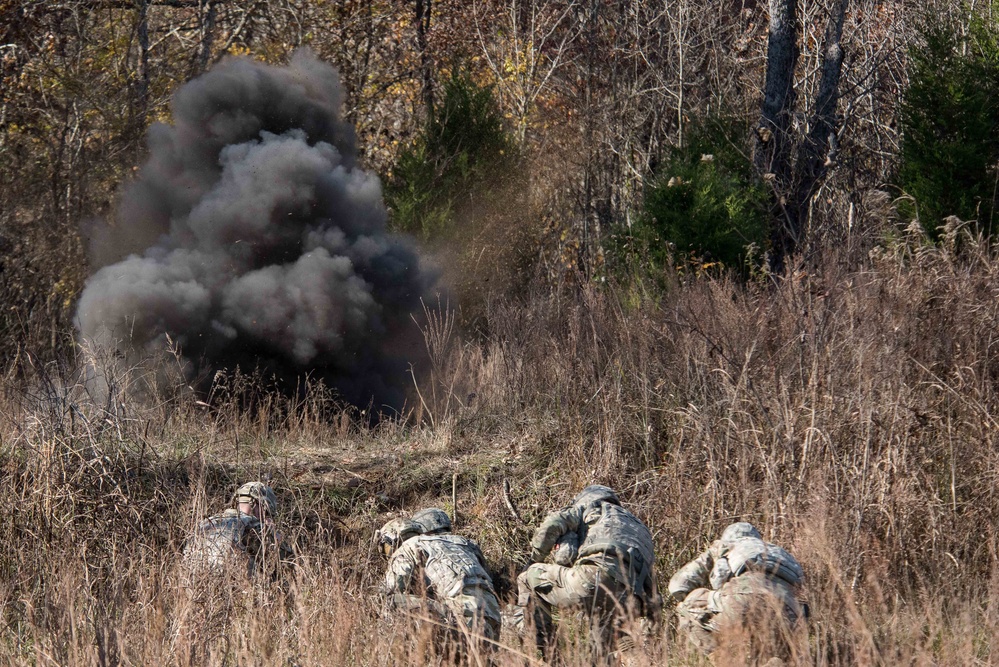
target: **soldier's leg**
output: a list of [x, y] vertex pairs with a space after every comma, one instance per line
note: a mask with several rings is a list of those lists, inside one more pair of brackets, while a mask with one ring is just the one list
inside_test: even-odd
[[548, 610], [555, 608], [582, 608], [587, 611], [591, 611], [598, 591], [599, 568], [591, 565], [578, 565], [570, 568], [552, 564], [535, 563], [518, 576], [518, 606], [525, 607], [532, 599], [542, 602], [542, 607]]
[[691, 643], [704, 653], [709, 654], [717, 648], [717, 640], [716, 633], [717, 629], [716, 618], [720, 611], [716, 595], [710, 589], [700, 588], [692, 591], [677, 605], [676, 610], [678, 621], [678, 631], [686, 636]]
[[590, 634], [591, 650], [594, 661], [616, 660], [620, 653], [636, 645], [634, 638], [630, 636], [631, 622], [635, 620], [636, 614], [632, 589], [628, 584], [614, 577], [605, 569], [596, 566], [593, 574], [594, 588], [591, 601], [587, 603], [590, 622]]
[[800, 610], [792, 594], [780, 585], [770, 581], [764, 575], [751, 573], [737, 577], [726, 583], [718, 593], [725, 614], [718, 621], [725, 638], [724, 654], [738, 661], [752, 660], [762, 662], [769, 657], [789, 657], [792, 641], [791, 630]]
[[522, 635], [532, 623], [535, 630], [535, 642], [537, 647], [544, 649], [550, 644], [554, 634], [554, 629], [551, 614], [551, 608], [547, 601], [536, 595], [530, 583], [533, 579], [528, 577], [529, 568], [517, 577], [518, 595], [517, 604], [510, 618], [515, 629]]
[[515, 612], [514, 622], [520, 631], [525, 630], [527, 614], [532, 614], [536, 630], [538, 645], [544, 646], [550, 643], [553, 633], [553, 626], [551, 614], [553, 608], [585, 607], [592, 602], [596, 585], [597, 568], [590, 566], [565, 567], [553, 564], [535, 563], [518, 576], [518, 608]]
[[499, 639], [499, 629], [501, 621], [501, 614], [498, 602], [491, 590], [479, 589], [466, 589], [466, 593], [452, 600], [455, 607], [455, 616], [462, 618], [465, 626], [476, 636], [495, 641]]
[[593, 604], [597, 590], [599, 574], [599, 568], [591, 565], [579, 565], [572, 567], [564, 567], [559, 565], [535, 563], [523, 575], [527, 588], [536, 596], [543, 600], [551, 607], [561, 609], [579, 607], [587, 609]]
[[599, 662], [607, 658], [615, 639], [615, 624], [618, 620], [627, 594], [626, 588], [608, 575], [601, 567], [591, 564], [578, 564], [572, 567], [564, 567], [557, 565], [536, 564], [525, 572], [525, 583], [535, 597], [551, 608], [567, 610], [572, 609], [583, 611], [589, 626], [588, 634], [592, 659]]

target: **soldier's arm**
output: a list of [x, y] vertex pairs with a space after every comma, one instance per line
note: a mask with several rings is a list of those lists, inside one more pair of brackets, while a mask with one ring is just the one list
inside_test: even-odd
[[682, 601], [689, 593], [697, 588], [707, 587], [709, 583], [708, 578], [713, 566], [713, 559], [710, 551], [706, 551], [688, 563], [673, 575], [668, 584], [668, 589], [672, 597], [678, 601]]
[[390, 562], [382, 590], [390, 606], [403, 610], [414, 611], [426, 608], [430, 602], [422, 596], [411, 593], [413, 580], [422, 564], [423, 551], [411, 545], [403, 545], [393, 556]]
[[393, 555], [390, 561], [382, 587], [382, 593], [386, 595], [401, 594], [405, 593], [409, 590], [418, 565], [418, 553], [408, 545], [403, 545]]
[[535, 563], [544, 561], [553, 547], [563, 535], [577, 530], [582, 519], [581, 512], [578, 508], [570, 508], [549, 514], [536, 531], [531, 543], [532, 549], [532, 559]]

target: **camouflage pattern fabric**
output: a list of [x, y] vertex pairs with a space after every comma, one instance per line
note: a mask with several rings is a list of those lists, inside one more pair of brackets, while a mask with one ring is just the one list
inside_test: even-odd
[[535, 563], [518, 576], [518, 606], [526, 607], [534, 595], [550, 608], [565, 609], [582, 609], [589, 613], [611, 613], [620, 605], [626, 604], [629, 589], [616, 578], [607, 574], [612, 564], [592, 561], [571, 567], [567, 567], [556, 564]]
[[410, 537], [392, 554], [386, 574], [383, 591], [395, 607], [409, 610], [424, 609], [439, 617], [442, 622], [453, 625], [459, 620], [465, 628], [490, 640], [498, 640], [501, 621], [499, 604], [481, 552], [472, 540], [452, 534], [434, 534]]
[[757, 646], [761, 654], [771, 655], [783, 652], [790, 632], [796, 622], [802, 615], [802, 609], [791, 586], [781, 580], [769, 577], [762, 573], [748, 573], [725, 582], [718, 590], [699, 588], [692, 591], [677, 605], [678, 631], [687, 635], [692, 644], [707, 654], [715, 652], [723, 641], [746, 648]]
[[254, 516], [240, 512], [236, 509], [229, 509], [219, 515], [204, 520], [187, 542], [184, 549], [184, 561], [192, 572], [223, 572], [243, 568], [248, 576], [254, 576], [269, 552], [279, 557], [289, 555], [288, 549], [277, 544], [276, 536], [271, 528], [265, 526]]
[[760, 572], [783, 581], [792, 587], [801, 586], [804, 578], [802, 569], [795, 557], [781, 547], [763, 540], [752, 525], [741, 521], [726, 528], [721, 538], [712, 543], [708, 549], [678, 571], [670, 580], [669, 591], [674, 598], [681, 601], [688, 592], [700, 587], [709, 587], [718, 591], [725, 582], [746, 572]]
[[[576, 554], [571, 566], [594, 565], [602, 569], [604, 580], [614, 580], [616, 589], [628, 591], [647, 615], [653, 615], [659, 603], [655, 588], [653, 567], [655, 558], [651, 534], [646, 526], [635, 516], [619, 505], [601, 499], [585, 504], [577, 505], [549, 514], [537, 530], [532, 540], [532, 560], [540, 564], [548, 557], [555, 545], [560, 545], [555, 554], [557, 562], [561, 564], [566, 562], [559, 552], [569, 545], [575, 548]], [[576, 539], [564, 539], [574, 534]]]
[[527, 629], [528, 609], [532, 610], [531, 617], [535, 627], [537, 645], [545, 647], [550, 644], [553, 632], [552, 617], [554, 610], [579, 613], [589, 622], [591, 650], [599, 653], [612, 643], [617, 617], [616, 610], [627, 602], [629, 595], [628, 589], [617, 580], [608, 576], [603, 563], [590, 562], [568, 567], [556, 564], [534, 563], [518, 576], [518, 601], [508, 621], [519, 633]]
[[[518, 601], [507, 622], [520, 632], [525, 631], [528, 617], [533, 620], [539, 645], [549, 644], [553, 610], [574, 610], [588, 616], [593, 655], [605, 654], [627, 619], [640, 617], [657, 620], [661, 601], [655, 589], [653, 544], [649, 530], [639, 519], [618, 504], [616, 494], [608, 488], [594, 485], [585, 489], [568, 508], [549, 514], [536, 531], [531, 543], [533, 564], [518, 577]], [[550, 555], [554, 564], [543, 563]]]
[[674, 574], [669, 583], [669, 593], [678, 601], [677, 612], [680, 630], [687, 634], [692, 643], [708, 654], [714, 651], [724, 635], [769, 634], [773, 643], [780, 644], [802, 615], [802, 606], [795, 596], [804, 578], [800, 565], [792, 555], [781, 547], [764, 541], [754, 527], [741, 521], [728, 527], [709, 548]]
[[574, 532], [568, 532], [557, 541], [551, 552], [552, 559], [555, 564], [570, 567], [575, 563], [578, 557], [579, 549], [579, 536]]

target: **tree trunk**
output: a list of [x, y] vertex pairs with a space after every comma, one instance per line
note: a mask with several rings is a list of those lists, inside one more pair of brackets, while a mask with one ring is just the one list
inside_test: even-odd
[[785, 203], [791, 180], [791, 141], [788, 133], [796, 99], [793, 85], [795, 68], [799, 54], [797, 0], [769, 0], [770, 16], [765, 87], [760, 120], [756, 129], [756, 143], [754, 153], [754, 164], [759, 174], [772, 185], [774, 194], [772, 211], [773, 229], [771, 234], [772, 250], [771, 268], [782, 272], [785, 257], [793, 251], [797, 240], [796, 233], [788, 223]]
[[139, 137], [145, 129], [148, 110], [149, 86], [150, 81], [149, 68], [149, 49], [148, 12], [149, 0], [138, 0], [138, 23], [137, 28], [139, 47], [139, 73], [137, 85], [137, 107], [135, 115], [135, 126]]
[[838, 0], [832, 11], [827, 24], [820, 81], [814, 109], [810, 121], [810, 131], [799, 147], [795, 170], [795, 190], [789, 206], [789, 222], [793, 222], [792, 230], [796, 238], [801, 238], [808, 215], [810, 202], [828, 171], [835, 161], [838, 129], [836, 115], [839, 92], [839, 84], [844, 56], [841, 40], [845, 16], [849, 0]]
[[420, 65], [422, 84], [422, 96], [428, 118], [432, 116], [434, 102], [431, 65], [427, 44], [427, 37], [430, 27], [432, 0], [416, 0], [415, 11], [417, 42], [420, 55]]
[[770, 268], [776, 275], [784, 271], [787, 258], [799, 248], [803, 238], [811, 200], [835, 160], [837, 129], [836, 114], [843, 61], [842, 34], [849, 0], [836, 0], [827, 24], [818, 91], [810, 117], [810, 131], [800, 141], [793, 165], [791, 159], [793, 143], [789, 131], [796, 100], [793, 88], [793, 77], [798, 55], [798, 24], [796, 0], [770, 0], [770, 26], [766, 80], [760, 122], [757, 128], [754, 161], [758, 173], [771, 184], [773, 195], [771, 213], [771, 253]]
[[217, 13], [217, 6], [215, 0], [207, 0], [204, 7], [199, 8], [199, 21], [201, 25], [201, 36], [199, 50], [199, 56], [198, 67], [199, 73], [207, 70], [210, 61]]

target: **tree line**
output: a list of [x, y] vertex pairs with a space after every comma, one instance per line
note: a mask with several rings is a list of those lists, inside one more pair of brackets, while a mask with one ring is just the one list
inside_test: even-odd
[[546, 284], [613, 279], [656, 281], [669, 273], [721, 270], [776, 276], [829, 249], [845, 249], [856, 256], [914, 218], [932, 235], [947, 215], [973, 221], [984, 235], [990, 233], [999, 139], [994, 87], [999, 85], [999, 42], [993, 3], [901, 0], [737, 0], [344, 0], [340, 2], [193, 0], [4, 0], [0, 5], [0, 350], [6, 361], [30, 354], [58, 360], [71, 348], [73, 303], [86, 277], [88, 220], [109, 215], [118, 189], [142, 160], [144, 132], [152, 122], [167, 120], [172, 91], [228, 55], [246, 55], [276, 63], [304, 45], [338, 68], [347, 92], [345, 115], [357, 128], [363, 163], [382, 177], [394, 225], [460, 257], [448, 279], [470, 303], [485, 293], [514, 293], [531, 280]]

